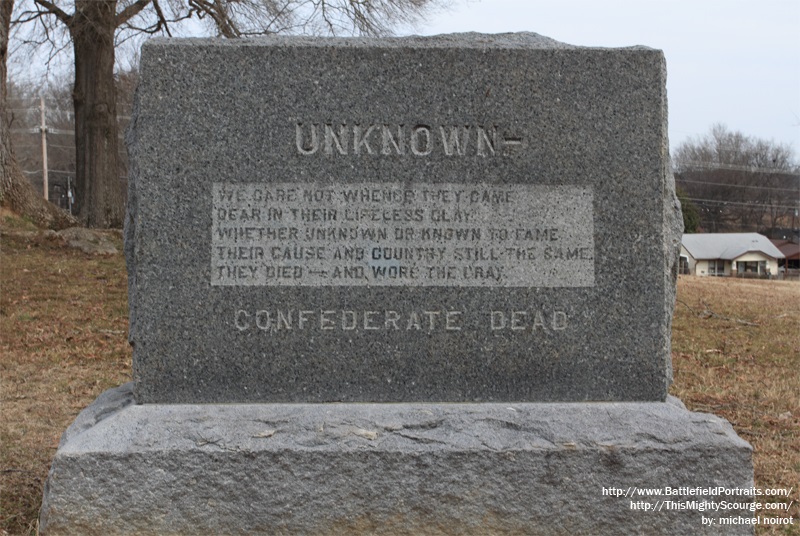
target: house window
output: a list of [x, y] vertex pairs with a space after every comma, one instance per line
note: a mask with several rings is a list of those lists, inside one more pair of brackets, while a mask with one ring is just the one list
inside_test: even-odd
[[744, 273], [757, 274], [766, 272], [766, 261], [739, 261], [738, 264], [739, 269], [739, 273]]
[[725, 261], [720, 259], [716, 260], [708, 260], [708, 271], [709, 275], [725, 275]]
[[689, 269], [688, 258], [680, 255], [679, 260], [679, 273], [682, 274], [690, 274]]

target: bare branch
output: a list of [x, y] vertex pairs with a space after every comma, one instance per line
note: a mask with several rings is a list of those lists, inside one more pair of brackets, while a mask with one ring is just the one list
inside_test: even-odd
[[50, 14], [48, 11], [36, 10], [38, 11], [32, 11], [26, 10], [19, 14], [17, 18], [12, 20], [11, 23], [13, 25], [25, 24], [41, 17]]
[[46, 12], [54, 15], [64, 24], [68, 26], [72, 23], [73, 17], [65, 12], [57, 6], [48, 0], [34, 0], [36, 5], [44, 8]]
[[150, 4], [152, 0], [137, 0], [122, 10], [116, 17], [116, 26], [118, 27], [124, 24], [139, 13]]
[[166, 33], [171, 37], [172, 35], [163, 12], [157, 0], [152, 0], [154, 8], [156, 12], [158, 21], [157, 28], [163, 28]]
[[221, 35], [228, 38], [233, 38], [240, 37], [241, 33], [238, 29], [233, 19], [228, 16], [225, 9], [220, 0], [189, 0], [189, 5], [199, 13], [207, 14], [213, 19], [216, 26]]

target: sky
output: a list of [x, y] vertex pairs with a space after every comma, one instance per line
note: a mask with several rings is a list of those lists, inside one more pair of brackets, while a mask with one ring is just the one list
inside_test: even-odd
[[[713, 123], [721, 123], [746, 135], [790, 145], [793, 149], [796, 162], [800, 162], [800, 0], [439, 0], [449, 6], [427, 14], [415, 27], [399, 28], [396, 33], [429, 35], [473, 31], [491, 33], [530, 31], [573, 45], [612, 47], [643, 45], [663, 50], [667, 59], [670, 144], [673, 150], [682, 142], [708, 134]], [[30, 70], [30, 64], [23, 61], [22, 73]]]
[[673, 149], [686, 140], [706, 135], [714, 123], [721, 123], [746, 135], [791, 145], [796, 161], [800, 161], [800, 0], [450, 0], [449, 7], [428, 15], [424, 21], [398, 33], [427, 35], [473, 31], [488, 33], [530, 31], [573, 45], [612, 47], [643, 45], [663, 50], [667, 61], [670, 145]]

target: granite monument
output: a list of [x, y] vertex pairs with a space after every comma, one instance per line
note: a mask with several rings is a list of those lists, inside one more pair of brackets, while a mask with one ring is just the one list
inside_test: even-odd
[[42, 513], [42, 534], [138, 534], [578, 534], [703, 533], [698, 511], [661, 509], [649, 498], [639, 510], [619, 489], [688, 486], [746, 490], [753, 486], [751, 450], [722, 418], [689, 412], [666, 392], [671, 382], [670, 335], [682, 217], [668, 166], [664, 56], [646, 47], [603, 49], [573, 47], [533, 34], [465, 35], [390, 39], [277, 37], [238, 41], [154, 39], [143, 46], [140, 83], [129, 143], [133, 163], [126, 234], [134, 383], [103, 394], [66, 432], [50, 473]]
[[587, 50], [524, 35], [392, 40], [279, 38], [253, 42], [152, 40], [143, 49], [139, 103], [131, 149], [138, 169], [132, 185], [128, 249], [136, 398], [144, 403], [278, 402], [664, 401], [670, 381], [669, 339], [680, 216], [667, 169], [665, 69], [662, 52], [640, 47], [617, 50]]

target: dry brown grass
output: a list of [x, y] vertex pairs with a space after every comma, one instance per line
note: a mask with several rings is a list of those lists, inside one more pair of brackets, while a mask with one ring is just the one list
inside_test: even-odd
[[40, 237], [28, 238], [3, 236], [0, 242], [0, 387], [0, 404], [3, 416], [0, 425], [0, 534], [34, 534], [44, 480], [61, 435], [80, 410], [104, 390], [130, 380], [130, 351], [127, 341], [127, 280], [122, 257], [93, 257], [67, 248], [58, 241]]
[[[798, 504], [800, 477], [800, 283], [722, 278], [699, 278], [686, 276], [680, 278], [672, 338], [675, 381], [672, 390], [692, 410], [714, 413], [729, 420], [739, 435], [753, 445], [756, 486], [760, 488], [794, 488], [792, 495], [794, 504], [789, 512], [780, 516], [793, 515], [796, 525], [773, 530], [783, 534], [800, 534], [800, 508]], [[767, 527], [759, 527], [758, 534], [771, 533]]]
[[[3, 417], [0, 423], [0, 534], [34, 535], [44, 480], [60, 437], [77, 413], [107, 388], [130, 380], [130, 350], [127, 344], [126, 275], [122, 256], [93, 257], [67, 248], [56, 241], [37, 236], [5, 235], [0, 240], [0, 401]], [[679, 282], [679, 296], [673, 333], [675, 380], [673, 390], [692, 410], [712, 412], [730, 420], [739, 434], [754, 445], [757, 487], [794, 488], [793, 499], [800, 496], [800, 283], [684, 278]], [[0, 229], [26, 230], [24, 223], [0, 213]], [[776, 531], [783, 534], [800, 534], [798, 525]], [[800, 513], [796, 504], [790, 513], [797, 519]], [[765, 527], [759, 527], [760, 535], [770, 532]]]

